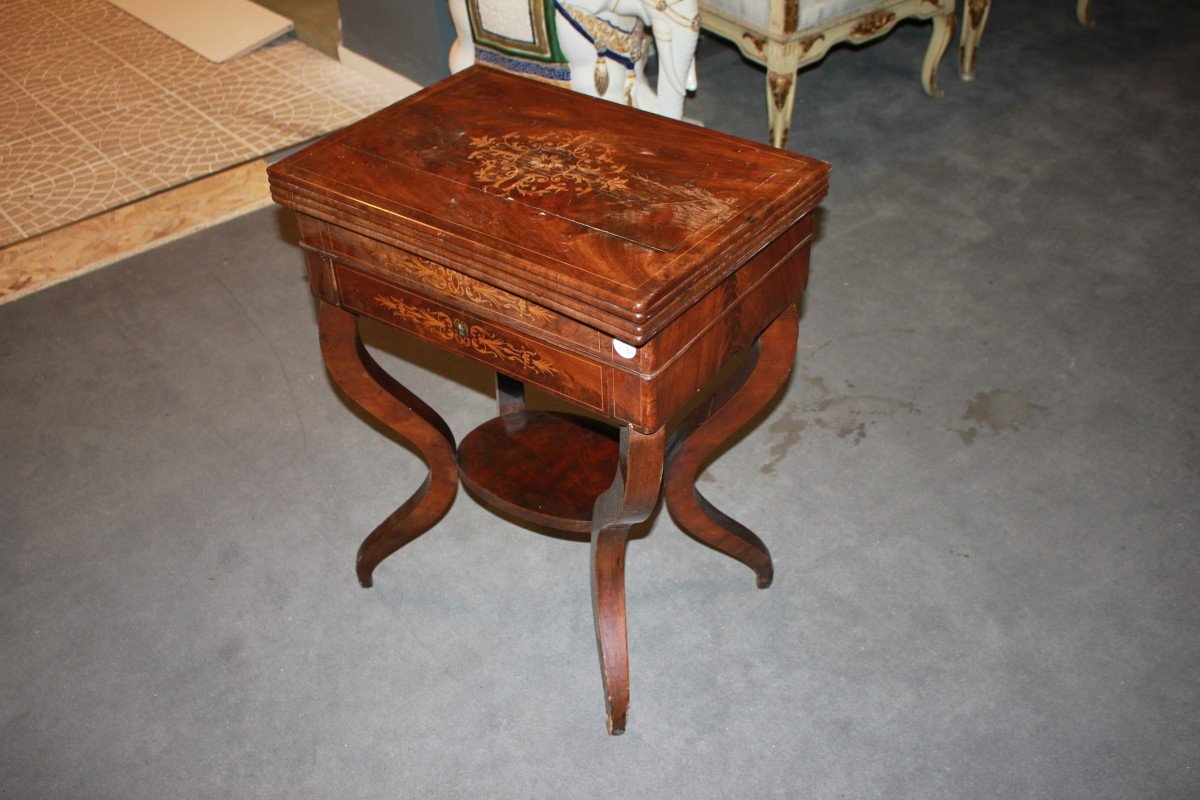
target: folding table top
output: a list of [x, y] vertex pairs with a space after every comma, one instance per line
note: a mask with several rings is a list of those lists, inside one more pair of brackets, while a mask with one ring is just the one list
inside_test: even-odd
[[280, 204], [413, 251], [570, 316], [602, 321], [632, 342], [643, 342], [809, 212], [827, 193], [829, 166], [823, 162], [476, 65], [273, 164], [269, 172], [274, 197]]

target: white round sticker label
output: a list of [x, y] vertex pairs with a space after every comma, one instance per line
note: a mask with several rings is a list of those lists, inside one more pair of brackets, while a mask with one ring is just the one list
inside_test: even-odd
[[628, 359], [634, 358], [637, 354], [637, 349], [631, 345], [614, 338], [613, 341], [613, 348], [616, 353], [623, 358]]

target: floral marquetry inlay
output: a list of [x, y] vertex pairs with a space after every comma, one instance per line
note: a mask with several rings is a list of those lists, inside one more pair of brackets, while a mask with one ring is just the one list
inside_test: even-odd
[[476, 325], [469, 325], [462, 321], [453, 319], [449, 314], [428, 309], [395, 296], [376, 296], [375, 301], [397, 318], [414, 324], [423, 330], [448, 342], [456, 341], [483, 356], [509, 364], [510, 368], [517, 368], [531, 374], [548, 377], [561, 377], [559, 371], [539, 353], [517, 342], [512, 341]]
[[527, 321], [545, 325], [553, 321], [553, 316], [548, 310], [444, 267], [436, 263], [406, 252], [403, 256], [404, 268], [423, 284], [448, 295], [462, 299], [474, 304], [509, 313]]
[[478, 165], [474, 177], [484, 188], [501, 194], [532, 195], [545, 195], [568, 191], [580, 195], [597, 191], [618, 192], [628, 190], [624, 166], [614, 162], [609, 147], [597, 143], [588, 135], [552, 132], [539, 135], [507, 134], [498, 138], [490, 136], [473, 137], [470, 143], [471, 151], [467, 157]]
[[378, 296], [375, 301], [382, 307], [390, 311], [396, 317], [416, 324], [428, 332], [433, 333], [447, 340], [455, 339], [454, 320], [446, 313], [433, 311], [407, 302], [402, 299], [395, 297]]

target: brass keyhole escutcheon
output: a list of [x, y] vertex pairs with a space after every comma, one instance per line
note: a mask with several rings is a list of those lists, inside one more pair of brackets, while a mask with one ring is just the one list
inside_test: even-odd
[[468, 327], [466, 323], [460, 320], [454, 322], [454, 330], [458, 337], [465, 339], [468, 337]]

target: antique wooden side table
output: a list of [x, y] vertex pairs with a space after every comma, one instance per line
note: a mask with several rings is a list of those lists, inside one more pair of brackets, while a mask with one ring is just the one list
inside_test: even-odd
[[[470, 68], [282, 160], [269, 169], [275, 201], [296, 211], [318, 317], [324, 360], [334, 381], [368, 413], [412, 443], [428, 463], [429, 475], [418, 491], [369, 535], [358, 552], [357, 575], [367, 588], [379, 562], [433, 526], [451, 506], [459, 480], [484, 501], [525, 521], [591, 535], [593, 604], [610, 733], [624, 731], [629, 693], [623, 558], [630, 527], [650, 516], [662, 495], [673, 518], [686, 533], [751, 567], [761, 588], [772, 582], [771, 556], [756, 535], [708, 503], [694, 488], [695, 477], [712, 453], [770, 400], [791, 371], [797, 333], [796, 302], [806, 283], [813, 210], [827, 192], [828, 164], [481, 67]], [[360, 343], [357, 322], [364, 315], [495, 370], [500, 415], [469, 433], [458, 447], [443, 418], [377, 366]], [[611, 420], [611, 430], [585, 417], [526, 409], [523, 389], [527, 382]], [[666, 435], [667, 423], [731, 360], [746, 351], [727, 379]]]

